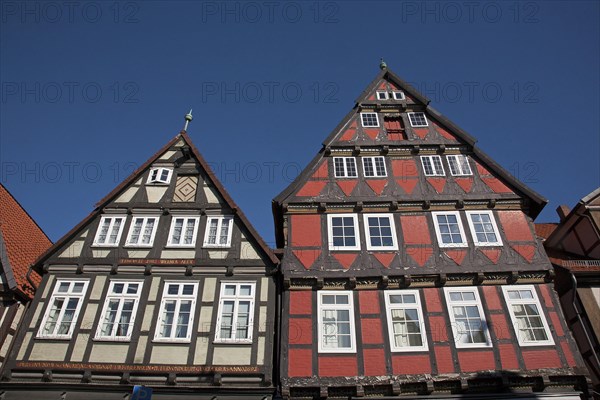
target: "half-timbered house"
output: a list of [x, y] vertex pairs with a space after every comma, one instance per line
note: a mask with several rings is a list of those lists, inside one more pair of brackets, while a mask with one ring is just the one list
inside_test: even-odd
[[418, 396], [476, 398], [522, 393], [523, 398], [553, 396], [576, 399], [588, 387], [579, 365], [583, 365], [552, 286], [552, 267], [534, 232], [533, 221], [547, 201], [514, 178], [477, 147], [475, 139], [431, 107], [428, 100], [382, 64], [382, 70], [359, 97], [355, 105], [323, 143], [323, 147], [295, 181], [273, 200], [277, 246], [284, 251], [281, 266], [283, 277], [281, 365], [282, 394], [287, 397]]
[[274, 278], [278, 261], [224, 188], [191, 141], [183, 130], [102, 200], [88, 216], [38, 259], [33, 269], [44, 276], [16, 340], [16, 344], [2, 376], [6, 398], [57, 399], [63, 394], [69, 399], [123, 399], [137, 386], [151, 387], [155, 399], [182, 398], [207, 399], [241, 395], [260, 399], [271, 396], [275, 387], [273, 372], [274, 328], [276, 320], [276, 284]]
[[33, 219], [3, 185], [0, 183], [0, 297], [2, 302], [0, 306], [0, 367], [4, 361], [12, 344], [14, 335], [28, 305], [40, 280], [40, 276], [36, 271], [31, 271], [29, 267], [52, 243], [46, 235]]

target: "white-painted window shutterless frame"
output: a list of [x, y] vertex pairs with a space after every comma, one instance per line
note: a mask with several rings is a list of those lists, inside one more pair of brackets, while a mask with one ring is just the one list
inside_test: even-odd
[[198, 282], [186, 281], [166, 281], [164, 285], [154, 340], [162, 342], [189, 342], [191, 337], [198, 290]]
[[112, 280], [109, 285], [108, 291], [102, 311], [100, 320], [95, 339], [100, 340], [130, 341], [137, 313], [143, 282], [144, 281]]
[[476, 287], [445, 287], [444, 291], [450, 317], [455, 344], [457, 348], [470, 348], [491, 347], [492, 345], [487, 324], [478, 291]]
[[120, 242], [121, 235], [126, 221], [126, 216], [117, 214], [113, 215], [109, 215], [102, 216], [93, 242], [93, 246], [98, 247], [118, 247]]
[[356, 353], [356, 347], [353, 296], [353, 291], [346, 291], [329, 290], [318, 292], [318, 349], [319, 353]]
[[67, 339], [71, 338], [81, 310], [89, 281], [85, 280], [57, 279], [52, 295], [50, 299], [37, 335], [38, 338]]
[[245, 282], [225, 281], [221, 282], [219, 304], [215, 337], [215, 342], [228, 343], [252, 343], [254, 324], [255, 282]]
[[513, 326], [517, 335], [518, 341], [520, 346], [533, 346], [554, 345], [554, 341], [536, 291], [534, 285], [504, 285], [502, 288], [505, 300], [507, 304]]
[[337, 251], [352, 250], [360, 250], [360, 237], [358, 227], [358, 219], [356, 214], [327, 214], [328, 224], [328, 239], [329, 249]]
[[428, 346], [419, 292], [418, 290], [385, 290], [385, 299], [390, 347], [393, 352], [428, 351]]

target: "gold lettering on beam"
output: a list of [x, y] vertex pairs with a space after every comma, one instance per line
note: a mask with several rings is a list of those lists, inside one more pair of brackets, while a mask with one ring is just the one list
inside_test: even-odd
[[90, 370], [103, 371], [126, 372], [156, 372], [201, 373], [237, 373], [241, 374], [246, 373], [255, 373], [260, 372], [260, 368], [253, 366], [189, 366], [159, 365], [138, 365], [116, 364], [84, 363], [50, 362], [38, 362], [20, 361], [15, 364], [17, 368], [25, 368], [29, 369], [34, 368], [60, 370]]
[[195, 260], [193, 259], [120, 259], [118, 264], [125, 265], [145, 265], [149, 264], [160, 265], [187, 265], [194, 264]]

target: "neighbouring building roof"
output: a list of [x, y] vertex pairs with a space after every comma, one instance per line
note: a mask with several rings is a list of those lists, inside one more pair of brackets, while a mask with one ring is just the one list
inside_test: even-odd
[[[34, 289], [26, 277], [29, 267], [52, 243], [43, 231], [4, 186], [0, 183], [0, 258], [2, 270], [2, 277], [5, 281], [5, 287], [29, 298], [33, 295]], [[29, 275], [35, 284], [39, 283], [40, 277], [37, 273], [33, 272]]]

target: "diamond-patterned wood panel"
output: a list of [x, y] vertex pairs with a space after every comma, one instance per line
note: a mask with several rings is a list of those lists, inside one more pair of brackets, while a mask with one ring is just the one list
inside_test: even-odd
[[195, 195], [197, 190], [198, 182], [198, 176], [178, 176], [177, 178], [175, 190], [173, 198], [173, 202], [193, 202], [195, 199]]

